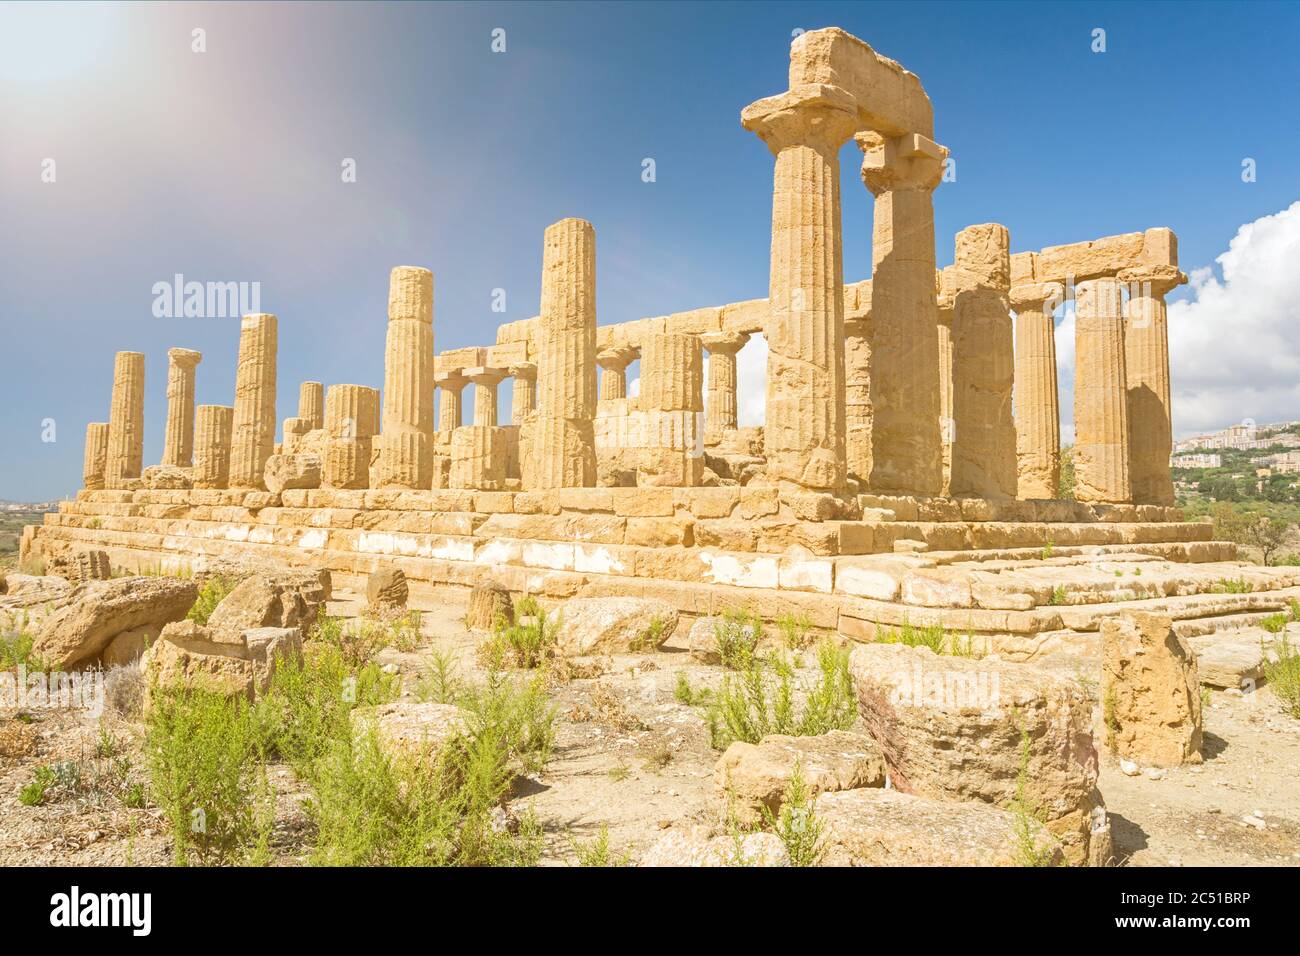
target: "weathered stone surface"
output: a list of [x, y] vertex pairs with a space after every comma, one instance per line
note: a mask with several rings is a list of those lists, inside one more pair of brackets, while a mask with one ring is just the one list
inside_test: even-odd
[[382, 419], [382, 444], [374, 487], [427, 488], [431, 486], [434, 424], [434, 384], [433, 275], [429, 269], [400, 265], [391, 271], [390, 280]]
[[303, 635], [300, 629], [295, 627], [264, 627], [249, 629], [243, 632], [242, 637], [247, 659], [253, 664], [257, 693], [265, 693], [269, 688], [277, 666], [282, 661], [301, 661], [302, 653]]
[[1184, 642], [1194, 654], [1197, 674], [1201, 684], [1219, 688], [1241, 688], [1257, 685], [1263, 681], [1266, 651], [1262, 642], [1265, 632], [1260, 630], [1219, 632], [1186, 638]]
[[1173, 629], [1171, 617], [1160, 615], [1136, 613], [1101, 622], [1103, 665], [1101, 695], [1108, 744], [1118, 757], [1130, 759], [1143, 765], [1164, 767], [1202, 762], [1201, 696], [1195, 655]]
[[143, 454], [145, 357], [142, 353], [124, 351], [116, 353], [105, 468], [105, 488], [123, 488], [129, 480], [140, 478]]
[[1099, 801], [1096, 791], [1098, 758], [1092, 735], [1092, 705], [1078, 684], [1029, 665], [936, 655], [927, 648], [875, 643], [854, 649], [849, 662], [863, 721], [883, 750], [893, 786], [904, 793], [940, 798], [983, 801], [1005, 807], [1015, 798], [1027, 740], [1026, 798], [1043, 813], [1073, 863], [1087, 858], [1088, 817]]
[[789, 856], [780, 839], [773, 833], [750, 833], [737, 840], [731, 835], [710, 836], [708, 829], [701, 827], [686, 829], [673, 829], [664, 834], [642, 855], [638, 865], [644, 867], [719, 867], [738, 866], [781, 867], [790, 865]]
[[146, 714], [152, 709], [159, 691], [201, 691], [252, 700], [255, 692], [255, 672], [253, 662], [247, 659], [247, 648], [241, 636], [231, 640], [217, 640], [208, 629], [188, 620], [166, 625], [157, 641], [148, 649], [145, 668], [147, 683], [145, 706]]
[[298, 628], [306, 638], [315, 625], [319, 611], [330, 597], [330, 574], [323, 570], [287, 570], [248, 577], [235, 587], [218, 605], [209, 618], [208, 629], [215, 633], [241, 634], [246, 630], [265, 627]]
[[195, 601], [197, 589], [192, 581], [158, 577], [130, 577], [88, 583], [74, 590], [64, 605], [46, 620], [33, 643], [33, 654], [48, 666], [69, 670], [90, 662], [119, 634], [149, 626], [159, 627], [184, 618]]
[[499, 622], [508, 625], [514, 622], [513, 604], [509, 590], [496, 582], [481, 582], [474, 585], [470, 592], [468, 609], [465, 621], [466, 627], [471, 630], [493, 631]]
[[163, 464], [147, 467], [143, 472], [141, 478], [145, 487], [154, 490], [173, 490], [188, 489], [193, 487], [193, 477], [189, 467], [182, 467]]
[[[720, 663], [716, 632], [716, 628], [723, 620], [718, 616], [704, 616], [696, 619], [693, 623], [687, 637], [687, 644], [690, 655], [696, 660], [709, 664]], [[752, 631], [752, 627], [745, 625], [747, 631]]]
[[264, 473], [264, 483], [269, 492], [277, 494], [285, 490], [304, 489], [312, 489], [320, 487], [322, 479], [322, 463], [320, 457], [315, 453], [273, 454], [267, 461]]
[[719, 802], [744, 826], [761, 825], [766, 818], [765, 812], [778, 815], [797, 765], [810, 797], [829, 792], [867, 787], [883, 787], [885, 782], [885, 763], [879, 746], [869, 735], [836, 730], [823, 735], [802, 737], [768, 734], [756, 745], [738, 741], [730, 745], [715, 765], [714, 790]]
[[824, 827], [822, 864], [826, 866], [990, 866], [1009, 867], [1026, 865], [1026, 850], [1037, 851], [1051, 861], [1062, 862], [1063, 854], [1053, 835], [1031, 821], [1033, 847], [1022, 847], [1016, 831], [1017, 819], [1011, 812], [986, 803], [945, 801], [885, 789], [855, 789], [822, 794], [815, 803], [815, 815]]
[[367, 580], [367, 600], [370, 607], [380, 610], [392, 611], [405, 609], [409, 594], [409, 587], [406, 576], [400, 568], [384, 567], [370, 573]]
[[195, 368], [201, 361], [201, 353], [190, 349], [174, 348], [168, 351], [169, 365], [167, 388], [168, 405], [162, 461], [163, 465], [189, 468], [192, 463], [194, 428]]
[[277, 319], [273, 314], [257, 313], [242, 317], [235, 387], [235, 399], [231, 438], [230, 481], [231, 487], [262, 489], [266, 461], [272, 455], [276, 425], [276, 373], [278, 332]]
[[83, 549], [64, 555], [57, 555], [51, 558], [48, 564], [50, 573], [63, 577], [74, 583], [85, 583], [90, 581], [111, 579], [112, 574], [110, 560], [107, 552], [97, 549]]
[[676, 627], [678, 614], [675, 607], [662, 600], [638, 598], [574, 598], [564, 603], [554, 614], [556, 643], [560, 651], [572, 657], [598, 653], [621, 653], [655, 650], [666, 641]]
[[124, 666], [139, 660], [148, 648], [158, 637], [161, 627], [150, 626], [121, 633], [113, 638], [103, 651], [101, 657], [102, 666], [106, 670], [116, 666]]
[[229, 479], [231, 440], [233, 421], [233, 408], [229, 406], [201, 405], [195, 411], [195, 432], [194, 465], [192, 471], [194, 487], [198, 489], [225, 489], [228, 485]]
[[1130, 502], [1132, 498], [1129, 466], [1130, 430], [1128, 415], [1122, 296], [1120, 284], [1111, 278], [1079, 283], [1076, 289], [1076, 362], [1074, 395], [1076, 499], [1083, 502]]

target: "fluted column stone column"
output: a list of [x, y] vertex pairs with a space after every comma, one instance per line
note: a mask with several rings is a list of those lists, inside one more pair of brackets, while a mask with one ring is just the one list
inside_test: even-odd
[[747, 332], [717, 332], [701, 335], [701, 344], [709, 351], [707, 393], [705, 405], [704, 445], [709, 446], [718, 444], [727, 430], [736, 428], [738, 423], [737, 378], [737, 353], [750, 340]]
[[1129, 460], [1130, 449], [1124, 320], [1121, 283], [1112, 277], [1080, 282], [1076, 287], [1076, 354], [1074, 407], [1075, 435], [1074, 454], [1076, 499], [1083, 502], [1126, 503], [1132, 500]]
[[298, 413], [296, 417], [306, 420], [309, 424], [309, 430], [315, 430], [323, 428], [324, 418], [323, 414], [324, 392], [323, 382], [308, 381], [300, 384]]
[[769, 346], [765, 429], [766, 483], [796, 489], [841, 491], [846, 482], [844, 313], [838, 150], [858, 126], [854, 97], [840, 88], [827, 85], [808, 85], [752, 103], [741, 112], [742, 125], [758, 135], [775, 155], [769, 286], [769, 316], [764, 331]]
[[496, 427], [498, 423], [498, 387], [508, 374], [507, 369], [484, 367], [467, 368], [464, 373], [467, 380], [474, 385], [474, 425], [484, 427]]
[[116, 352], [105, 469], [105, 486], [110, 489], [123, 487], [125, 482], [141, 477], [143, 450], [145, 356], [138, 352]]
[[1174, 499], [1170, 461], [1172, 449], [1172, 427], [1166, 295], [1188, 279], [1176, 266], [1142, 266], [1122, 271], [1117, 277], [1129, 287], [1127, 322], [1125, 328], [1126, 380], [1130, 434], [1130, 477], [1133, 500], [1141, 504], [1173, 505]]
[[627, 395], [626, 369], [637, 357], [637, 350], [629, 347], [612, 347], [597, 352], [596, 360], [600, 368], [600, 388], [599, 401], [625, 399]]
[[232, 428], [230, 466], [230, 487], [235, 488], [264, 489], [264, 466], [273, 452], [276, 424], [277, 319], [274, 314], [256, 313], [244, 316], [242, 320], [235, 388], [234, 418]]
[[510, 373], [513, 377], [512, 408], [512, 424], [519, 425], [535, 410], [536, 401], [537, 367], [535, 363], [527, 362], [511, 366]]
[[380, 454], [377, 471], [377, 487], [426, 489], [432, 486], [434, 415], [434, 386], [433, 276], [429, 269], [401, 265], [393, 269], [390, 278]]
[[1016, 313], [1015, 360], [1015, 420], [1017, 444], [1018, 497], [1022, 499], [1056, 499], [1059, 494], [1060, 468], [1060, 413], [1053, 311], [1065, 298], [1061, 283], [1028, 283], [1012, 287], [1009, 300]]
[[462, 393], [467, 381], [459, 371], [438, 374], [435, 380], [440, 393], [438, 421], [438, 432], [449, 434], [462, 425]]
[[163, 453], [161, 464], [185, 468], [191, 467], [193, 452], [195, 375], [195, 369], [202, 359], [201, 352], [180, 348], [168, 350], [169, 364], [167, 395], [168, 404]]
[[195, 440], [193, 474], [193, 486], [199, 489], [225, 489], [229, 484], [231, 442], [234, 411], [232, 406], [199, 405], [195, 414]]
[[87, 427], [83, 463], [83, 488], [87, 490], [102, 490], [105, 486], [105, 474], [108, 449], [109, 423], [89, 423]]

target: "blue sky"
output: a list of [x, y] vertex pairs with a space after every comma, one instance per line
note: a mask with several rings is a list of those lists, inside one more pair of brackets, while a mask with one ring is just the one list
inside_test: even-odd
[[[99, 5], [0, 4], [0, 318], [6, 355], [0, 377], [0, 498], [30, 500], [69, 494], [79, 486], [84, 423], [106, 419], [115, 349], [147, 353], [146, 464], [161, 457], [167, 347], [199, 348], [198, 402], [230, 404], [238, 333], [235, 319], [154, 318], [152, 286], [180, 272], [193, 281], [260, 281], [263, 308], [280, 316], [279, 418], [294, 414], [299, 380], [382, 384], [386, 284], [393, 264], [425, 265], [434, 271], [437, 350], [492, 342], [496, 325], [537, 313], [543, 228], [565, 215], [590, 219], [598, 235], [598, 321], [608, 323], [766, 295], [772, 156], [737, 119], [745, 104], [785, 88], [791, 31], [837, 24], [919, 75], [935, 106], [936, 136], [956, 157], [958, 177], [935, 192], [939, 266], [952, 261], [952, 234], [971, 222], [1005, 223], [1016, 251], [1168, 224], [1178, 233], [1184, 270], [1213, 266], [1244, 225], [1284, 211], [1300, 196], [1300, 124], [1296, 123], [1300, 10], [1295, 4], [479, 4]], [[1251, 398], [1249, 366], [1227, 379], [1209, 362], [1182, 430], [1285, 415], [1293, 390]], [[844, 154], [843, 212], [846, 279], [870, 275], [870, 205], [851, 145]], [[1257, 320], [1295, 349], [1294, 300], [1284, 296]], [[1272, 231], [1271, 262], [1300, 262], [1300, 236], [1288, 220]], [[1240, 313], [1233, 304], [1193, 311], [1203, 349], [1230, 331], [1204, 334], [1216, 317]], [[491, 52], [492, 29], [506, 30], [506, 53]], [[1258, 181], [1242, 183], [1241, 161], [1255, 159]], [[193, 28], [206, 30], [206, 53], [191, 52]], [[341, 182], [343, 159], [356, 159], [356, 183]], [[1092, 30], [1106, 30], [1106, 53], [1092, 53]], [[490, 311], [495, 288], [506, 289], [506, 313]], [[656, 160], [656, 182], [641, 181], [644, 158]], [[55, 159], [56, 182], [41, 181], [45, 159]]]

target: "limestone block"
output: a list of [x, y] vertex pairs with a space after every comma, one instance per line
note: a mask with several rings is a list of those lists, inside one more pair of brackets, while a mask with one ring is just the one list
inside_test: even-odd
[[[822, 794], [815, 804], [815, 815], [824, 827], [824, 854], [821, 863], [826, 866], [915, 866], [950, 867], [959, 866], [1010, 867], [1026, 865], [1016, 815], [990, 804], [954, 802], [910, 794], [894, 789], [854, 789]], [[1029, 822], [1034, 849], [1050, 862], [1062, 863], [1065, 859], [1055, 838], [1033, 820]]]
[[509, 590], [494, 582], [481, 582], [474, 585], [470, 593], [469, 606], [464, 623], [469, 630], [490, 631], [495, 629], [499, 622], [509, 625], [514, 623], [513, 604]]
[[1091, 734], [1092, 706], [1077, 683], [1028, 665], [936, 655], [927, 648], [890, 644], [871, 644], [854, 649], [849, 666], [866, 728], [882, 747], [893, 787], [905, 793], [936, 798], [981, 801], [1007, 807], [1016, 797], [1027, 738], [1026, 798], [1044, 814], [1049, 830], [1062, 841], [1067, 857], [1075, 862], [1086, 859], [1090, 815], [1100, 801], [1096, 791], [1098, 758]]
[[548, 418], [539, 415], [526, 421], [520, 426], [519, 441], [520, 468], [523, 487], [529, 490], [556, 489], [566, 487], [593, 487], [596, 483], [596, 469], [593, 421], [587, 420]]
[[268, 491], [277, 494], [285, 490], [302, 489], [312, 489], [320, 487], [322, 479], [322, 462], [318, 455], [310, 453], [273, 455], [267, 461], [264, 478], [264, 483]]
[[1120, 618], [1107, 618], [1101, 623], [1103, 663], [1101, 692], [1104, 721], [1110, 746], [1117, 755], [1149, 766], [1174, 766], [1202, 761], [1201, 697], [1195, 654], [1173, 630], [1171, 617], [1136, 612]]
[[399, 567], [384, 567], [371, 572], [368, 577], [366, 591], [368, 604], [371, 608], [382, 611], [397, 611], [406, 609], [409, 592], [409, 588], [406, 576]]
[[767, 735], [756, 745], [738, 741], [731, 744], [716, 764], [713, 777], [715, 796], [720, 804], [744, 826], [762, 825], [769, 814], [774, 818], [778, 816], [797, 765], [809, 795], [868, 787], [883, 787], [885, 782], [885, 763], [879, 747], [872, 738], [864, 734], [835, 730], [823, 735], [806, 737]]
[[737, 838], [730, 835], [712, 835], [707, 828], [697, 827], [688, 829], [672, 829], [660, 837], [642, 856], [638, 865], [644, 867], [727, 867], [731, 866], [782, 867], [790, 865], [789, 856], [782, 841], [775, 834], [763, 832], [746, 834]]
[[670, 637], [677, 624], [678, 614], [676, 607], [661, 600], [637, 598], [574, 598], [560, 606], [554, 615], [556, 647], [567, 656], [581, 656], [598, 653], [650, 652], [656, 649]]
[[45, 620], [33, 643], [33, 655], [51, 667], [72, 670], [93, 660], [118, 634], [149, 626], [159, 626], [185, 618], [197, 595], [197, 589], [192, 581], [159, 577], [129, 577], [87, 583], [75, 590], [64, 605]]
[[452, 433], [451, 460], [449, 484], [452, 488], [491, 490], [502, 490], [505, 486], [506, 468], [508, 456], [506, 432], [499, 427], [472, 425], [459, 427]]
[[145, 487], [151, 490], [183, 490], [193, 487], [193, 476], [190, 467], [185, 468], [169, 465], [157, 465], [144, 469], [141, 479]]
[[284, 419], [282, 426], [282, 442], [280, 452], [284, 454], [291, 454], [307, 450], [302, 447], [308, 434], [313, 431], [312, 421], [304, 417], [292, 417]]

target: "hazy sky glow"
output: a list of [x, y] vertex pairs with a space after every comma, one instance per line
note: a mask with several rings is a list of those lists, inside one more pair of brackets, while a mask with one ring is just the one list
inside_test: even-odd
[[[1300, 355], [1294, 281], [1271, 286], [1254, 261], [1300, 275], [1300, 215], [1271, 220], [1232, 242], [1243, 226], [1285, 211], [1300, 195], [1300, 128], [1286, 103], [1300, 86], [1300, 20], [1293, 5], [920, 4], [182, 4], [100, 5], [0, 3], [0, 409], [0, 498], [31, 500], [70, 494], [79, 486], [85, 423], [106, 420], [114, 350], [147, 353], [146, 465], [161, 456], [167, 347], [199, 348], [198, 402], [231, 403], [238, 329], [235, 319], [154, 318], [152, 286], [181, 272], [188, 280], [260, 282], [262, 308], [280, 316], [279, 418], [294, 414], [299, 380], [381, 384], [387, 278], [393, 264], [425, 265], [434, 271], [436, 349], [491, 343], [497, 324], [537, 313], [543, 228], [566, 215], [591, 219], [598, 235], [598, 319], [605, 324], [767, 294], [772, 156], [738, 121], [742, 106], [785, 88], [790, 31], [838, 24], [919, 74], [935, 105], [936, 135], [958, 158], [958, 179], [935, 192], [939, 266], [952, 261], [952, 234], [971, 222], [1004, 222], [1016, 251], [1167, 224], [1179, 234], [1183, 269], [1214, 269], [1176, 311], [1196, 332], [1175, 337], [1175, 392], [1187, 356], [1185, 431], [1249, 417], [1300, 416], [1282, 370], [1268, 391], [1234, 391], [1231, 383], [1250, 377], [1250, 339], [1239, 334], [1223, 375], [1204, 361], [1241, 311], [1233, 295], [1264, 302], [1240, 329], [1277, 355]], [[870, 204], [851, 145], [843, 156], [845, 278], [869, 275]], [[1107, 29], [1107, 53], [1090, 51], [1092, 28]], [[1241, 182], [1242, 158], [1257, 161], [1258, 182]], [[491, 30], [506, 29], [507, 52], [491, 52]], [[641, 182], [643, 158], [656, 160], [657, 182]], [[490, 311], [495, 288], [506, 289], [507, 312]], [[343, 159], [356, 160], [356, 183], [341, 182]], [[206, 53], [191, 52], [194, 28], [206, 30]], [[45, 419], [54, 420], [57, 441], [41, 441]], [[56, 181], [41, 181], [46, 159], [55, 160]]]

